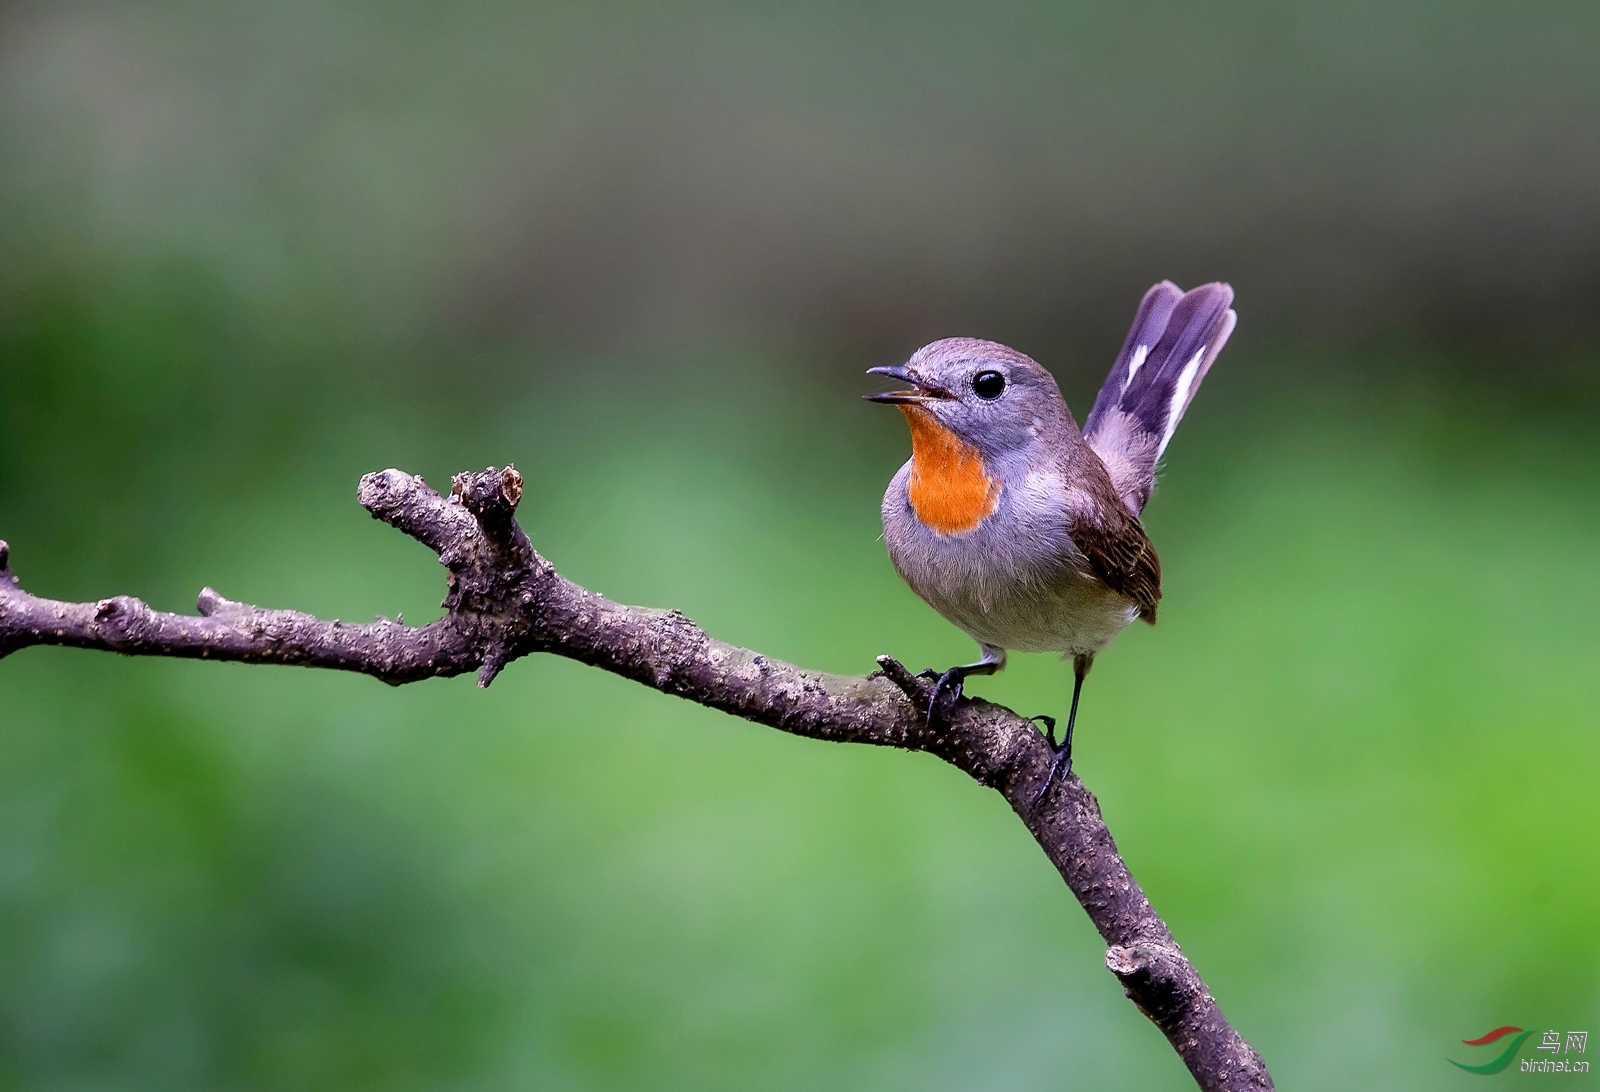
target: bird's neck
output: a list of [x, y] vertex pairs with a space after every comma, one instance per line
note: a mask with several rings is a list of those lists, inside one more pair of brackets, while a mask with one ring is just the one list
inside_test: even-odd
[[998, 506], [1002, 484], [987, 473], [982, 456], [978, 449], [962, 440], [942, 424], [933, 413], [917, 405], [901, 405], [910, 426], [913, 451], [911, 469], [907, 485], [908, 498], [918, 519], [932, 530], [945, 535], [966, 533], [978, 527]]

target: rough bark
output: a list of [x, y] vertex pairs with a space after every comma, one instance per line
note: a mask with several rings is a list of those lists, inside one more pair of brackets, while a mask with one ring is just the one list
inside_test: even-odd
[[1052, 762], [1052, 750], [1032, 722], [1001, 706], [970, 698], [946, 704], [933, 726], [924, 715], [933, 685], [886, 655], [866, 678], [809, 671], [714, 639], [678, 611], [623, 606], [569, 582], [534, 550], [513, 516], [524, 485], [515, 468], [458, 475], [447, 498], [416, 477], [393, 469], [363, 477], [357, 496], [371, 514], [434, 549], [448, 573], [445, 617], [415, 628], [386, 620], [356, 625], [228, 601], [209, 588], [200, 592], [197, 617], [154, 611], [136, 598], [121, 596], [83, 604], [41, 599], [23, 590], [10, 569], [8, 546], [0, 541], [0, 658], [31, 645], [56, 645], [150, 655], [312, 666], [362, 672], [394, 685], [474, 671], [485, 688], [507, 663], [533, 652], [556, 653], [627, 677], [661, 691], [792, 733], [818, 739], [892, 746], [936, 755], [1003, 795], [1060, 873], [1108, 945], [1105, 962], [1139, 1009], [1163, 1031], [1202, 1089], [1211, 1090], [1271, 1089], [1272, 1081], [1261, 1059], [1232, 1027], [1125, 865], [1089, 791], [1075, 775], [1061, 779], [1035, 804]]

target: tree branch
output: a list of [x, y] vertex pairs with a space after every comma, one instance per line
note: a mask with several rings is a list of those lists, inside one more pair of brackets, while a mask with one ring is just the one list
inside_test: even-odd
[[1260, 1058], [1234, 1030], [1121, 859], [1093, 796], [1075, 775], [1060, 780], [1036, 806], [1033, 799], [1051, 767], [1052, 751], [1032, 723], [1004, 707], [963, 698], [932, 728], [923, 716], [933, 685], [885, 655], [869, 677], [847, 677], [809, 671], [713, 639], [680, 612], [622, 606], [565, 580], [531, 545], [513, 516], [524, 485], [515, 468], [458, 475], [444, 498], [418, 478], [394, 469], [363, 477], [357, 497], [370, 514], [429, 546], [447, 569], [446, 617], [416, 628], [385, 620], [356, 625], [228, 601], [209, 588], [200, 592], [197, 617], [159, 612], [126, 595], [83, 604], [40, 599], [23, 590], [9, 568], [9, 547], [0, 541], [0, 658], [31, 645], [57, 645], [147, 655], [300, 665], [363, 672], [393, 685], [476, 670], [484, 688], [508, 662], [538, 651], [566, 656], [704, 705], [808, 738], [889, 746], [935, 754], [1003, 795], [1054, 864], [1107, 943], [1106, 964], [1141, 1011], [1161, 1029], [1203, 1090], [1271, 1089], [1271, 1078]]

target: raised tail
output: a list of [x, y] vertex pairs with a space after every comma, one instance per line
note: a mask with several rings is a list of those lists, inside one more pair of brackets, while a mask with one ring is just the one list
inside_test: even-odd
[[1084, 426], [1084, 438], [1104, 462], [1119, 494], [1133, 512], [1141, 512], [1153, 489], [1157, 463], [1196, 391], [1234, 328], [1237, 317], [1231, 307], [1234, 291], [1225, 283], [1207, 283], [1186, 293], [1167, 280], [1151, 288], [1142, 300], [1126, 340]]

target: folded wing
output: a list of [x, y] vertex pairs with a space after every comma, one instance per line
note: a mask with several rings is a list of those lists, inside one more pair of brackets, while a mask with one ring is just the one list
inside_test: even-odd
[[1078, 514], [1069, 520], [1069, 532], [1094, 574], [1111, 589], [1134, 601], [1143, 620], [1154, 625], [1161, 589], [1161, 573], [1159, 560], [1136, 515], [1127, 511], [1113, 510], [1113, 505], [1102, 505], [1096, 512]]

